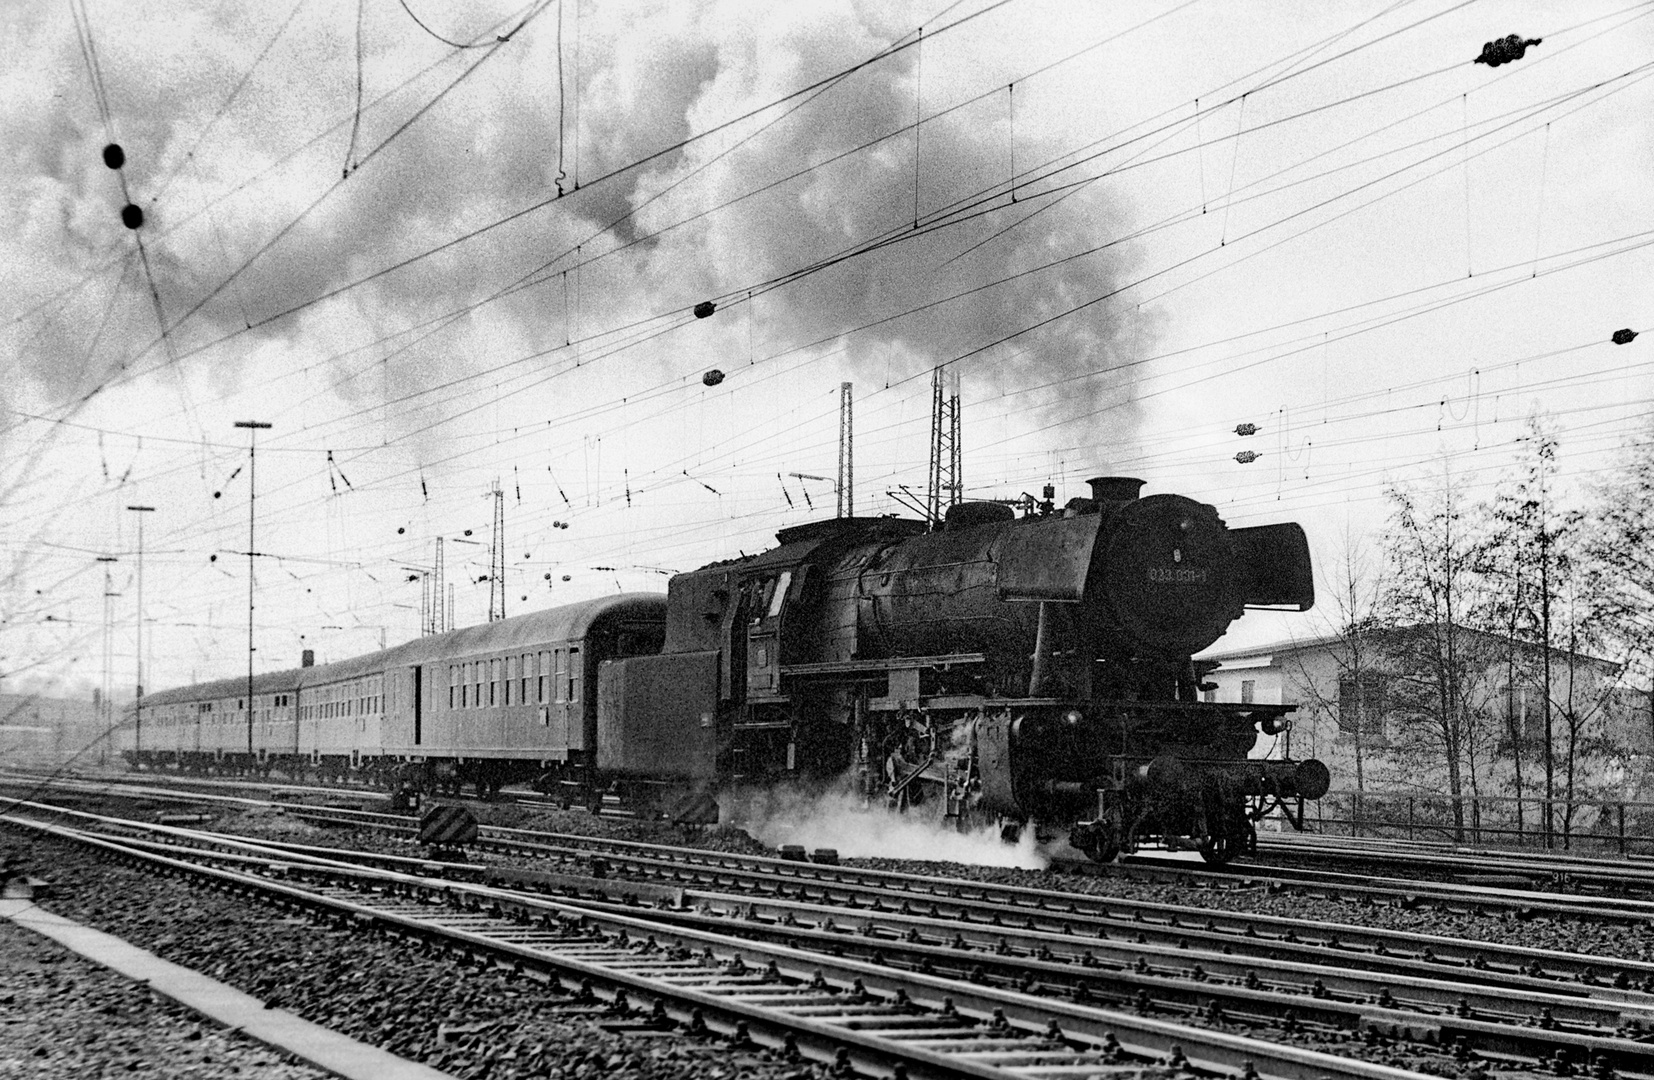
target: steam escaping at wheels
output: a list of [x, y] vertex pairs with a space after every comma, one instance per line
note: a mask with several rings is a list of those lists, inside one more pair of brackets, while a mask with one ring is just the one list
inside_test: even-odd
[[825, 786], [750, 788], [726, 792], [719, 800], [722, 822], [741, 829], [760, 842], [776, 850], [792, 844], [812, 851], [828, 847], [846, 859], [900, 859], [1039, 870], [1049, 864], [1033, 830], [1020, 831], [1014, 843], [1005, 843], [998, 822], [990, 818], [963, 829], [928, 814], [893, 809], [882, 800], [867, 800], [857, 786], [858, 776], [846, 775]]

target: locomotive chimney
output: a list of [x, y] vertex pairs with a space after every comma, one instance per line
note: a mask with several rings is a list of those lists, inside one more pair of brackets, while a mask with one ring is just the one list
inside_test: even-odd
[[301, 659], [301, 667], [306, 668], [314, 666], [314, 649], [306, 649], [302, 650]]
[[1145, 481], [1135, 478], [1116, 476], [1094, 477], [1087, 481], [1092, 490], [1092, 497], [1100, 505], [1106, 503], [1120, 503], [1134, 501], [1139, 498], [1139, 491]]

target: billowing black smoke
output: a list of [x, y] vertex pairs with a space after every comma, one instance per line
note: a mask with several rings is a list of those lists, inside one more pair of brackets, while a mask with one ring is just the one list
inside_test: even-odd
[[[21, 4], [4, 48], [13, 88], [0, 102], [8, 152], [2, 165], [17, 224], [0, 242], [0, 282], [25, 316], [9, 328], [25, 379], [5, 389], [50, 405], [77, 399], [122, 372], [175, 362], [204, 366], [234, 386], [263, 346], [290, 346], [333, 367], [337, 392], [360, 403], [392, 398], [649, 315], [761, 286], [882, 234], [915, 235], [759, 296], [742, 333], [766, 354], [840, 336], [853, 365], [875, 385], [1008, 339], [963, 364], [964, 377], [999, 389], [1110, 370], [1135, 344], [1136, 329], [1106, 302], [1019, 337], [1016, 332], [1111, 291], [1130, 277], [1127, 256], [1112, 249], [1041, 272], [1037, 267], [1101, 243], [1121, 230], [1096, 192], [1039, 216], [956, 262], [951, 257], [1042, 204], [1030, 203], [945, 230], [916, 229], [913, 120], [920, 53], [912, 48], [855, 73], [783, 117], [775, 111], [612, 177], [613, 171], [907, 39], [922, 12], [814, 4], [768, 10], [582, 0], [578, 18], [551, 5], [506, 44], [451, 54], [392, 5], [367, 5], [361, 33], [363, 101], [377, 104], [356, 116], [356, 6], [304, 5], [277, 37], [288, 8], [222, 5], [181, 20], [169, 4], [92, 10], [109, 129], [98, 111], [67, 5]], [[925, 123], [919, 135], [917, 221], [1003, 182], [1009, 173], [1009, 116], [1002, 94]], [[961, 35], [926, 43], [925, 113], [986, 88], [944, 76], [992, 38]], [[120, 219], [121, 181], [99, 157], [110, 130], [126, 150], [126, 188], [146, 213], [147, 269]], [[1018, 128], [1017, 160], [1026, 166], [1068, 147], [1033, 112]], [[1122, 382], [1106, 375], [1073, 383], [1060, 398], [1065, 415], [1116, 399]], [[512, 9], [432, 15], [446, 34], [470, 39]], [[614, 251], [578, 273], [580, 324], [572, 327], [563, 268]], [[871, 146], [750, 198], [751, 191], [886, 135]], [[1008, 275], [1009, 283], [907, 315], [950, 294]], [[439, 405], [391, 418], [421, 428]], [[483, 303], [538, 271], [541, 285]], [[172, 332], [158, 343], [156, 305]]]

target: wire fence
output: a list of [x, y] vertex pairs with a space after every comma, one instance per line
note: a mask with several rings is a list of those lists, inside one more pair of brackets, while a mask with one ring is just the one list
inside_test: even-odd
[[1305, 830], [1322, 835], [1446, 842], [1490, 846], [1612, 852], [1645, 855], [1654, 854], [1654, 802], [1524, 797], [1357, 792], [1334, 791], [1306, 806]]

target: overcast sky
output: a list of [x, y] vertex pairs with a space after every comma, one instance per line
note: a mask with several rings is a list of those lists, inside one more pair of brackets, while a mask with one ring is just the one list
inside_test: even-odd
[[[7, 686], [82, 693], [101, 682], [107, 566], [116, 693], [135, 680], [138, 505], [146, 505], [144, 581], [150, 688], [246, 670], [249, 420], [257, 420], [257, 668], [291, 667], [306, 646], [334, 660], [418, 634], [420, 585], [407, 579], [444, 537], [459, 624], [486, 619], [493, 484], [503, 490], [509, 614], [623, 589], [664, 589], [666, 573], [768, 546], [776, 529], [833, 512], [835, 473], [841, 382], [854, 384], [856, 513], [901, 511], [888, 492], [925, 491], [932, 367], [950, 362], [961, 375], [967, 495], [1082, 494], [1086, 476], [1120, 473], [1215, 504], [1231, 525], [1302, 521], [1325, 571], [1345, 542], [1382, 526], [1387, 483], [1437, 483], [1446, 469], [1484, 491], [1515, 454], [1528, 415], [1544, 410], [1558, 429], [1564, 486], [1599, 477], [1627, 436], [1647, 426], [1652, 336], [1615, 347], [1610, 334], [1652, 322], [1654, 3], [1421, 0], [1363, 3], [712, 3], [567, 0], [566, 5], [379, 0], [201, 4], [15, 0], [0, 9], [0, 166], [12, 208], [0, 241], [5, 377], [0, 383], [0, 669]], [[1223, 645], [1319, 630], [1314, 615], [1248, 617]], [[1472, 62], [1486, 41], [1514, 33], [1543, 42], [1497, 68]]]

